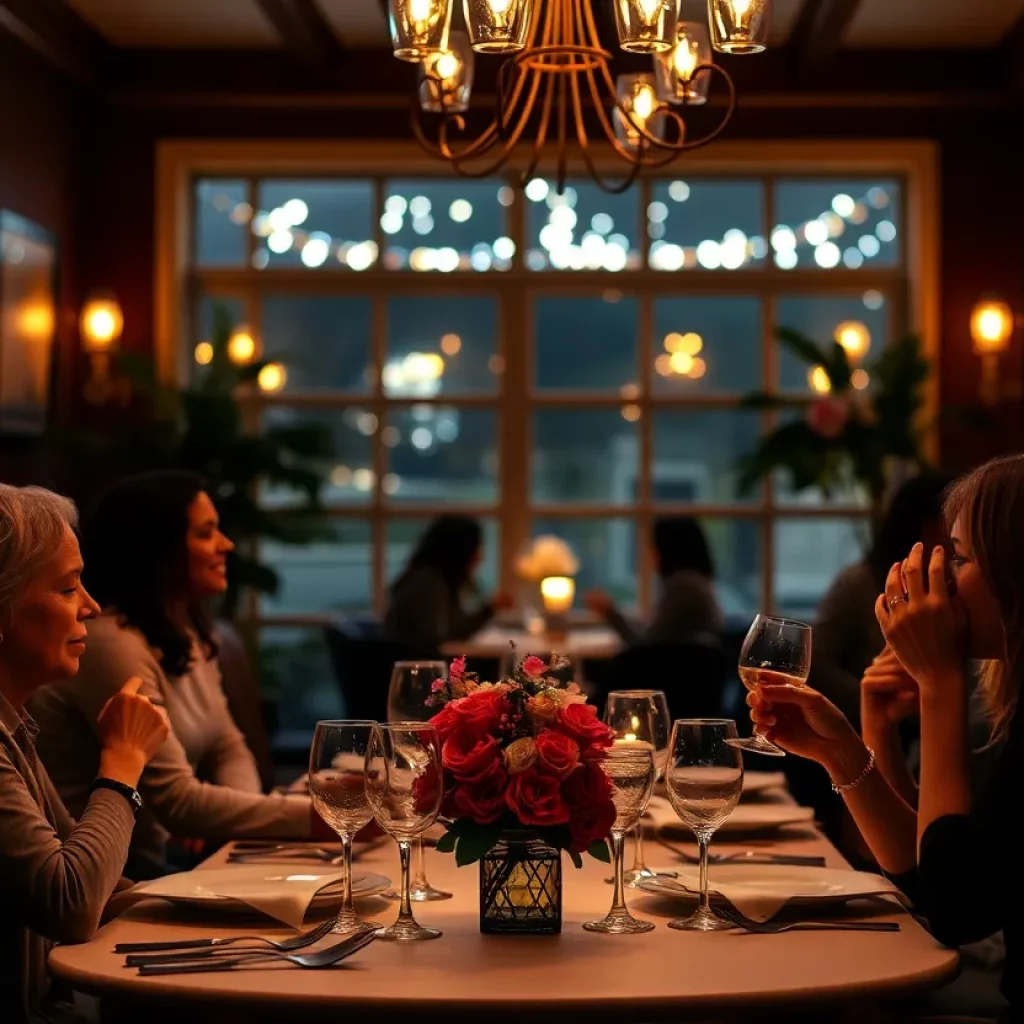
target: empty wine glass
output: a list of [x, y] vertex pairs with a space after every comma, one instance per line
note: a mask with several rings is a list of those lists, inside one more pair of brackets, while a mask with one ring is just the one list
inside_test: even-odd
[[[645, 743], [654, 750], [656, 778], [663, 777], [667, 755], [671, 723], [666, 697], [663, 691], [637, 689], [613, 691], [608, 695], [605, 712], [605, 721], [616, 734], [616, 744]], [[656, 877], [658, 873], [645, 866], [643, 848], [643, 825], [638, 822], [634, 831], [634, 859], [632, 867], [624, 876], [626, 886], [635, 887], [644, 879]]]
[[393, 941], [411, 941], [438, 938], [442, 932], [420, 926], [413, 917], [410, 898], [410, 876], [411, 844], [436, 821], [442, 797], [442, 776], [439, 735], [436, 728], [428, 723], [401, 722], [374, 726], [367, 752], [365, 774], [367, 798], [377, 824], [396, 840], [399, 847], [401, 867], [400, 909], [397, 921], [381, 933], [381, 937]]
[[672, 732], [665, 777], [669, 799], [677, 815], [695, 834], [699, 848], [700, 904], [691, 917], [670, 922], [669, 927], [681, 930], [710, 931], [734, 927], [716, 916], [710, 907], [708, 893], [708, 849], [713, 834], [729, 817], [739, 802], [743, 784], [743, 757], [734, 744], [737, 733], [735, 721], [730, 720], [698, 719], [675, 721]]
[[352, 899], [352, 841], [357, 832], [371, 821], [373, 815], [365, 791], [365, 759], [374, 725], [372, 721], [350, 720], [317, 722], [310, 753], [308, 783], [313, 805], [319, 815], [338, 835], [342, 843], [344, 872], [342, 901], [332, 933], [345, 934], [377, 926], [360, 918], [354, 909]]
[[[810, 626], [798, 621], [758, 614], [749, 629], [740, 653], [738, 670], [741, 681], [748, 690], [755, 690], [763, 684], [802, 686], [806, 683], [811, 663], [812, 631]], [[756, 733], [753, 737], [733, 740], [733, 745], [745, 750], [775, 756], [785, 756], [783, 749]]]
[[614, 871], [614, 890], [612, 908], [603, 920], [585, 922], [583, 928], [589, 931], [617, 934], [646, 932], [655, 928], [653, 923], [635, 919], [629, 912], [624, 899], [624, 868], [623, 859], [625, 834], [636, 825], [646, 808], [653, 790], [656, 773], [654, 751], [650, 746], [639, 744], [626, 744], [609, 749], [599, 764], [612, 783], [616, 817], [611, 829], [611, 842]]
[[[387, 717], [389, 722], [412, 721], [428, 721], [437, 710], [426, 703], [432, 692], [434, 684], [447, 678], [446, 662], [438, 661], [399, 661], [394, 663], [388, 692]], [[416, 902], [451, 899], [453, 894], [434, 888], [426, 877], [424, 847], [421, 839], [417, 839], [414, 850], [413, 878], [409, 897]], [[397, 898], [397, 893], [387, 893], [392, 898]]]

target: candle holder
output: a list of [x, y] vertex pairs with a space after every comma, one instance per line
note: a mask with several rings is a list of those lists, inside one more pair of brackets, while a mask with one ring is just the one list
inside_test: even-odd
[[571, 576], [552, 576], [541, 579], [540, 590], [544, 608], [546, 633], [552, 637], [563, 637], [567, 631], [568, 615], [572, 608], [575, 595], [575, 581]]

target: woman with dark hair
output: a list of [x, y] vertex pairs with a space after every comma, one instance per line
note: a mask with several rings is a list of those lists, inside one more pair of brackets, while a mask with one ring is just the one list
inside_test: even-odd
[[653, 562], [661, 582], [661, 593], [651, 622], [640, 631], [628, 621], [605, 592], [589, 591], [585, 596], [586, 605], [616, 630], [627, 644], [669, 645], [687, 642], [701, 642], [717, 646], [724, 630], [724, 618], [714, 592], [714, 567], [710, 549], [703, 531], [696, 519], [688, 516], [661, 518], [654, 523], [651, 537]]
[[98, 761], [97, 714], [126, 677], [141, 677], [142, 693], [164, 704], [172, 732], [145, 769], [138, 787], [146, 803], [134, 833], [127, 874], [139, 880], [165, 872], [167, 836], [220, 840], [240, 836], [309, 837], [314, 816], [308, 797], [263, 796], [257, 765], [230, 713], [222, 686], [207, 603], [227, 589], [227, 558], [234, 545], [220, 530], [217, 512], [201, 478], [182, 472], [159, 472], [124, 480], [103, 493], [85, 524], [84, 547], [90, 562], [87, 581], [104, 613], [89, 626], [89, 645], [74, 685], [60, 683], [39, 692], [30, 708], [42, 728], [38, 750], [67, 807], [76, 815], [85, 804]]
[[511, 606], [511, 599], [500, 592], [472, 612], [462, 605], [465, 592], [476, 593], [474, 575], [482, 556], [482, 529], [474, 519], [458, 516], [442, 516], [434, 521], [421, 537], [404, 570], [391, 587], [389, 604], [384, 622], [384, 632], [388, 638], [424, 656], [435, 654], [442, 643], [468, 639], [488, 622], [497, 611]]
[[835, 579], [819, 605], [814, 626], [814, 653], [810, 683], [839, 707], [850, 720], [857, 724], [860, 713], [861, 680], [867, 668], [882, 651], [885, 644], [874, 614], [874, 603], [891, 564], [905, 558], [915, 543], [923, 542], [928, 550], [948, 540], [942, 517], [942, 496], [954, 477], [943, 473], [927, 473], [907, 480], [893, 496], [868, 555], [842, 571]]

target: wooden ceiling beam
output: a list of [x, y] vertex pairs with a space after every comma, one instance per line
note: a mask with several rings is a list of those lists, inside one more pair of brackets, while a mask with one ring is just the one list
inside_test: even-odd
[[831, 63], [839, 51], [842, 39], [860, 4], [860, 0], [805, 0], [791, 32], [786, 48], [795, 57], [798, 65], [806, 71], [818, 71]]
[[5, 30], [37, 53], [57, 69], [84, 84], [95, 85], [101, 77], [104, 65], [114, 49], [99, 33], [77, 15], [71, 7], [62, 0], [0, 0], [0, 29]]
[[315, 0], [256, 0], [257, 5], [276, 31], [284, 48], [302, 65], [321, 76], [335, 77], [344, 59], [345, 49]]

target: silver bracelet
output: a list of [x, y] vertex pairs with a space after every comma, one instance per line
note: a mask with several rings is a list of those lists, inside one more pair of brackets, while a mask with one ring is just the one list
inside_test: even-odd
[[840, 795], [844, 793], [855, 789], [861, 785], [872, 772], [876, 765], [876, 755], [872, 748], [866, 747], [869, 757], [866, 765], [859, 775], [849, 783], [841, 785], [836, 784], [834, 780], [832, 782], [832, 789], [834, 793]]

